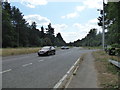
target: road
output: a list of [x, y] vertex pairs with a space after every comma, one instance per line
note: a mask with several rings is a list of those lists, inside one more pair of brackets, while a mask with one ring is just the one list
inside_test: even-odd
[[101, 88], [96, 84], [98, 84], [97, 80], [98, 82], [97, 76], [97, 72], [94, 65], [94, 58], [91, 52], [90, 52], [86, 54], [83, 61], [80, 65], [76, 73], [76, 75], [74, 75], [71, 81], [71, 83], [69, 80], [70, 83], [67, 88]]
[[37, 53], [28, 54], [24, 55], [20, 55], [14, 56], [3, 57], [2, 64], [2, 72], [0, 72], [1, 75], [2, 73], [2, 84], [3, 88], [53, 88], [54, 86], [66, 73], [75, 62], [82, 54], [83, 53], [89, 52], [92, 50], [80, 50], [80, 48], [75, 47], [67, 50], [60, 50], [60, 49], [56, 51], [56, 55], [48, 56], [46, 56], [38, 57]]

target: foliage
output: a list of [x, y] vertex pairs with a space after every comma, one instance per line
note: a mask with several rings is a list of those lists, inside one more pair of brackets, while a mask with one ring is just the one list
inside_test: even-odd
[[[102, 41], [102, 33], [98, 33], [97, 35], [97, 29], [94, 28], [90, 30], [86, 37], [81, 39], [82, 40], [77, 39], [79, 40], [72, 42], [66, 44], [66, 43], [63, 39], [60, 33], [57, 34], [55, 38], [54, 31], [55, 30], [52, 26], [50, 22], [47, 28], [46, 28], [44, 29], [43, 25], [40, 30], [35, 27], [37, 27], [37, 23], [33, 21], [31, 25], [22, 17], [25, 16], [21, 13], [19, 9], [14, 6], [10, 6], [10, 3], [6, 2], [2, 2], [2, 40], [2, 47], [31, 47], [48, 45], [61, 46], [65, 45], [74, 46], [100, 46]], [[115, 43], [118, 47], [120, 43], [120, 9], [117, 8], [120, 8], [120, 2], [108, 2], [108, 4], [105, 4], [105, 29], [107, 29], [107, 31], [105, 34], [105, 44], [114, 45]], [[46, 33], [45, 30], [45, 29], [46, 29]], [[102, 12], [101, 14], [103, 14]]]
[[[2, 2], [2, 40], [3, 38], [2, 42], [2, 46], [3, 48], [10, 47], [32, 47], [48, 45], [53, 45], [58, 46], [67, 44], [66, 43], [62, 38], [61, 40], [62, 36], [60, 37], [55, 37], [54, 34], [54, 29], [51, 25], [51, 22], [48, 26], [48, 28], [46, 28], [47, 32], [45, 34], [44, 29], [43, 25], [40, 30], [35, 27], [37, 27], [37, 23], [36, 22], [32, 22], [32, 23], [30, 26], [28, 22], [22, 17], [24, 16], [20, 11], [19, 9], [14, 6], [10, 6], [10, 3], [6, 2]], [[62, 42], [62, 44], [60, 44], [58, 43]]]
[[[113, 47], [119, 48], [120, 46], [120, 8], [119, 10], [120, 6], [120, 2], [109, 2], [106, 4], [104, 4], [105, 14], [104, 13], [105, 17], [105, 30], [106, 28], [107, 32], [105, 32], [105, 44], [115, 46]], [[72, 42], [74, 43], [70, 43], [67, 45], [75, 46], [73, 45], [78, 46], [99, 46], [103, 43], [101, 43], [102, 39], [102, 33], [96, 34], [96, 29], [91, 29], [89, 33], [88, 33], [86, 37], [80, 40], [78, 39], [79, 40]], [[101, 16], [98, 17], [99, 23], [99, 24], [97, 25], [102, 26], [102, 21], [103, 23], [102, 18], [103, 14], [103, 10], [101, 10]]]
[[98, 73], [98, 78], [100, 87], [104, 88], [102, 89], [105, 90], [103, 89], [107, 90], [108, 87], [108, 90], [111, 88], [111, 90], [119, 90], [120, 89], [119, 86], [119, 79], [118, 81], [120, 70], [119, 72], [119, 68], [117, 68], [117, 67], [113, 65], [109, 62], [107, 61], [110, 59], [118, 61], [120, 61], [120, 58], [116, 56], [111, 56], [107, 55], [104, 51], [96, 51], [92, 53], [95, 59], [95, 67]]
[[106, 39], [107, 43], [108, 44], [112, 45], [113, 44], [120, 44], [120, 24], [119, 26], [120, 22], [120, 8], [119, 10], [120, 6], [120, 2], [108, 2], [108, 3], [105, 7], [105, 28], [106, 28], [108, 32], [107, 33]]
[[96, 46], [100, 46], [101, 44], [101, 38], [102, 34], [101, 33], [97, 34], [97, 29], [94, 28], [90, 30], [86, 37], [80, 40], [74, 41], [73, 43], [69, 43], [68, 45], [72, 46], [76, 45], [74, 46], [93, 46], [91, 47]]

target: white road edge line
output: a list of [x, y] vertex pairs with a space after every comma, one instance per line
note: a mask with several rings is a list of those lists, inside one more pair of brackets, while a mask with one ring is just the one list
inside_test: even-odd
[[65, 88], [69, 88], [68, 87], [72, 80], [73, 76], [74, 75], [72, 75], [66, 85]]
[[42, 59], [40, 60], [38, 60], [38, 62], [45, 61]]
[[10, 69], [0, 72], [0, 74], [11, 71], [13, 69]]
[[24, 67], [29, 66], [27, 65], [32, 65], [32, 63], [28, 63], [28, 64], [21, 65]]
[[[59, 88], [60, 86], [61, 84], [62, 86], [63, 81], [69, 76], [67, 75], [71, 75], [70, 74], [77, 64], [79, 62], [80, 58], [77, 59], [77, 60], [68, 71], [62, 78], [62, 79], [59, 80], [57, 84], [52, 88], [56, 89], [54, 88]], [[71, 79], [68, 84], [67, 82], [67, 88], [68, 86], [71, 81]], [[73, 77], [69, 78], [72, 79], [72, 78]]]

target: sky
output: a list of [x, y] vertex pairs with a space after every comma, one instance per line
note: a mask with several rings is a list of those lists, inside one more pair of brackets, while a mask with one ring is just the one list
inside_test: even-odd
[[45, 29], [50, 22], [53, 28], [54, 28], [55, 34], [55, 35], [60, 32], [63, 38], [67, 43], [75, 41], [79, 39], [81, 39], [85, 37], [92, 28], [95, 28], [99, 31], [97, 32], [101, 31], [101, 26], [100, 28], [97, 24], [98, 20], [97, 21], [98, 16], [100, 16], [99, 11], [96, 10], [98, 9], [102, 9], [102, 0], [9, 0], [9, 1], [11, 4], [11, 6], [15, 6], [20, 9], [21, 12], [23, 13], [24, 17], [29, 24], [31, 24], [34, 20], [37, 24], [37, 28], [40, 29], [41, 26], [45, 27]]

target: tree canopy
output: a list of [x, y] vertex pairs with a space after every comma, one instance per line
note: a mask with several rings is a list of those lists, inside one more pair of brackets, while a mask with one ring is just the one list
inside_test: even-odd
[[[24, 16], [20, 11], [19, 9], [14, 6], [10, 6], [10, 3], [6, 2], [2, 2], [2, 47], [30, 47], [34, 47], [48, 45], [53, 45], [58, 46], [67, 44], [66, 43], [62, 38], [61, 40], [62, 36], [59, 38], [60, 37], [55, 37], [54, 33], [54, 29], [51, 24], [50, 22], [47, 29], [46, 27], [47, 32], [45, 34], [44, 28], [41, 24], [41, 30], [37, 29], [37, 23], [33, 21], [31, 25], [28, 23], [27, 22], [23, 17]], [[59, 43], [62, 42], [62, 44]], [[60, 32], [59, 34], [61, 35]]]
[[109, 44], [120, 44], [120, 8], [119, 10], [120, 6], [120, 2], [108, 2], [108, 3], [105, 7], [105, 27], [107, 30], [106, 42], [107, 41], [106, 43]]
[[80, 39], [82, 40], [79, 39], [76, 41], [70, 43], [67, 45], [76, 46], [100, 46], [101, 44], [101, 39], [102, 33], [97, 34], [97, 29], [93, 28], [94, 29], [91, 29], [87, 35], [85, 36], [87, 37]]
[[[105, 23], [104, 21], [105, 25], [105, 29], [107, 30], [105, 33], [105, 44], [110, 45], [118, 45], [116, 46], [120, 47], [120, 8], [119, 10], [120, 6], [120, 2], [109, 2], [106, 4], [104, 4], [104, 8], [105, 12], [104, 17], [105, 15]], [[100, 46], [102, 43], [101, 44], [102, 40], [102, 33], [96, 34], [96, 30], [95, 29], [91, 29], [89, 33], [88, 33], [86, 37], [80, 40], [78, 39], [79, 40], [72, 42], [74, 43], [69, 43], [68, 45], [83, 46]], [[99, 22], [98, 25], [101, 26], [102, 26], [103, 11], [102, 9], [100, 13], [102, 15], [98, 17]]]
[[[66, 44], [66, 43], [62, 37], [61, 33], [58, 33], [55, 37], [54, 31], [55, 33], [55, 28], [53, 28], [51, 23], [48, 24], [47, 28], [44, 28], [41, 24], [41, 30], [37, 29], [37, 23], [33, 21], [31, 25], [23, 18], [24, 16], [20, 10], [14, 6], [10, 6], [10, 3], [6, 2], [2, 2], [2, 47], [6, 48], [7, 47], [33, 47], [49, 45], [60, 46], [66, 45], [75, 46], [100, 46], [102, 41], [102, 34], [101, 32], [97, 34], [97, 29], [94, 28], [90, 29], [89, 33], [83, 38], [80, 40], [79, 38], [77, 41], [71, 42]], [[105, 34], [105, 44], [111, 44], [109, 45], [116, 44], [120, 44], [120, 8], [120, 2], [109, 2], [104, 6], [105, 8], [105, 28], [107, 31]], [[102, 11], [101, 14], [103, 14]], [[98, 25], [101, 26], [101, 24]], [[46, 33], [45, 31], [46, 29]]]

